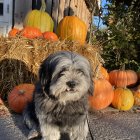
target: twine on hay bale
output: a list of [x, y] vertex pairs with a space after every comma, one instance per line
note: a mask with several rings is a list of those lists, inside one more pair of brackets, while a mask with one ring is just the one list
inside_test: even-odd
[[90, 62], [93, 69], [93, 73], [97, 72], [96, 71], [97, 66], [101, 64], [103, 61], [99, 53], [99, 51], [98, 46], [93, 46], [88, 44], [82, 45], [78, 44], [77, 42], [65, 41], [50, 42], [46, 40], [41, 38], [33, 39], [29, 39], [19, 36], [12, 38], [7, 38], [1, 37], [0, 40], [0, 90], [1, 96], [5, 98], [9, 91], [15, 86], [21, 83], [35, 83], [37, 80], [38, 70], [41, 63], [47, 56], [58, 51], [65, 50], [69, 51], [76, 52], [86, 57]]

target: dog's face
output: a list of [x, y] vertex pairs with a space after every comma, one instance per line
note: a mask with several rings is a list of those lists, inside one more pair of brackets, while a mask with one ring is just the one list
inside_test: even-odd
[[91, 68], [89, 63], [87, 59], [82, 56], [75, 53], [63, 51], [64, 52], [59, 52], [48, 57], [42, 64], [40, 70], [40, 78], [41, 84], [44, 88], [44, 92], [48, 94], [48, 96], [56, 98], [58, 101], [64, 103], [68, 101], [74, 101], [78, 100], [84, 95], [88, 93], [93, 93], [93, 89], [92, 76]]

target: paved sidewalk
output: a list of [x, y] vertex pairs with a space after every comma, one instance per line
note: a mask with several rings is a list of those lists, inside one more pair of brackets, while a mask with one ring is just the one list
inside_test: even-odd
[[93, 136], [94, 136], [94, 140], [140, 140], [140, 113], [124, 112], [118, 112], [106, 111], [108, 112], [100, 113], [96, 113], [90, 114], [90, 124]]
[[[107, 109], [99, 112], [95, 112], [89, 113], [89, 117], [90, 127], [94, 140], [140, 140], [140, 113], [124, 112], [113, 111], [109, 109]], [[9, 116], [0, 116], [0, 140], [27, 140], [28, 130], [25, 126], [22, 121], [22, 116], [17, 114], [13, 114]], [[91, 140], [90, 133], [87, 139], [87, 140]]]

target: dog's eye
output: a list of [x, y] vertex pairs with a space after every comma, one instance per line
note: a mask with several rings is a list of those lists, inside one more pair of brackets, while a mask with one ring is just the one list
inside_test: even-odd
[[62, 73], [59, 73], [59, 77], [64, 76], [66, 74]]
[[78, 68], [77, 73], [85, 75], [83, 74], [85, 74], [84, 71], [83, 72], [80, 68], [79, 70]]
[[59, 77], [64, 76], [66, 71], [67, 71], [67, 68], [63, 68], [59, 73]]

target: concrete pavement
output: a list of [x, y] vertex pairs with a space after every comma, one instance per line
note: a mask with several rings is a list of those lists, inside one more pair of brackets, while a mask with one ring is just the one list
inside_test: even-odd
[[[94, 140], [140, 140], [140, 113], [135, 113], [130, 111], [126, 112], [118, 112], [118, 111], [107, 108], [106, 110], [100, 111], [90, 112], [89, 115], [89, 123], [91, 132], [94, 138]], [[27, 140], [28, 130], [25, 126], [22, 121], [22, 116], [17, 114], [11, 113], [13, 114], [11, 114], [7, 116], [0, 116], [0, 140]], [[91, 137], [90, 132], [86, 140], [92, 140]]]

